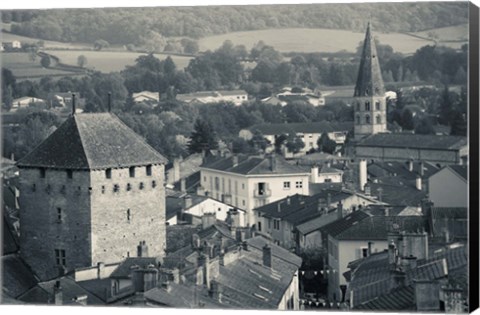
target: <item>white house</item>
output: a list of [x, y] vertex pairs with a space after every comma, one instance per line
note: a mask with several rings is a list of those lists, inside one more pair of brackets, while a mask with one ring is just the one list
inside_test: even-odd
[[314, 164], [311, 169], [310, 182], [315, 184], [320, 183], [341, 183], [343, 179], [343, 171], [337, 169], [330, 166], [330, 163], [319, 166]]
[[240, 155], [230, 157], [220, 158], [205, 164], [200, 168], [201, 176], [200, 180], [201, 186], [198, 191], [198, 195], [205, 195], [232, 205], [247, 212], [247, 224], [252, 225], [255, 223], [253, 209], [267, 204], [294, 194], [299, 194], [308, 195], [309, 191], [309, 173], [298, 167], [287, 163], [284, 158], [275, 155], [271, 155], [267, 157], [259, 157], [255, 156], [249, 157]]
[[18, 98], [13, 100], [12, 102], [11, 111], [15, 111], [21, 108], [26, 108], [30, 106], [30, 105], [39, 104], [46, 104], [45, 100], [33, 97], [26, 96], [24, 97]]
[[183, 102], [190, 103], [199, 103], [203, 104], [208, 103], [227, 102], [231, 102], [238, 106], [244, 102], [248, 100], [248, 93], [243, 90], [221, 90], [217, 91], [207, 91], [197, 92], [185, 94], [177, 94], [176, 99]]
[[468, 207], [468, 167], [465, 165], [450, 165], [441, 169], [430, 177], [428, 180], [429, 198], [433, 202], [435, 207]]
[[160, 94], [157, 92], [145, 91], [141, 91], [143, 92], [133, 93], [132, 96], [133, 102], [136, 104], [147, 102], [147, 103], [151, 102], [158, 103], [160, 99]]

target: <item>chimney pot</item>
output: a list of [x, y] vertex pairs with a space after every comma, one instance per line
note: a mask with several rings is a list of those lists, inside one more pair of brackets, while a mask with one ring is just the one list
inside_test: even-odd
[[271, 248], [267, 243], [263, 248], [263, 265], [266, 267], [271, 268], [272, 266], [272, 259]]

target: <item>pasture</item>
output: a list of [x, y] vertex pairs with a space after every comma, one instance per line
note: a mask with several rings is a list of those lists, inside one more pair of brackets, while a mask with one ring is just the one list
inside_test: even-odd
[[[225, 40], [230, 40], [236, 45], [245, 45], [248, 50], [252, 48], [254, 44], [262, 40], [268, 45], [270, 45], [281, 52], [337, 52], [343, 50], [354, 52], [359, 44], [364, 38], [364, 30], [357, 32], [345, 30], [321, 29], [291, 28], [287, 29], [274, 29], [253, 31], [237, 32], [206, 37], [199, 40], [200, 51], [214, 50], [221, 46]], [[429, 40], [425, 35], [430, 31], [421, 32], [417, 34], [426, 38], [419, 38], [408, 34], [398, 33], [383, 33], [373, 28], [374, 34], [382, 44], [387, 44], [393, 47], [396, 52], [407, 54], [412, 54], [420, 47], [434, 44], [434, 40]], [[460, 27], [447, 28], [449, 32], [444, 35], [442, 29], [432, 30], [441, 36], [441, 45], [448, 46], [454, 48], [458, 48], [465, 42], [444, 42], [447, 40], [453, 40], [466, 37], [466, 26]]]
[[[78, 56], [83, 55], [87, 58], [86, 68], [92, 69], [106, 73], [124, 70], [127, 65], [134, 65], [136, 59], [144, 53], [130, 52], [95, 51], [83, 50], [85, 51], [53, 51], [51, 50], [47, 52], [58, 57], [59, 57], [61, 62], [65, 64], [76, 65]], [[182, 69], [187, 66], [192, 57], [180, 56], [171, 55], [171, 57], [176, 65], [177, 69]], [[169, 54], [155, 54], [156, 57], [162, 60], [167, 58]]]

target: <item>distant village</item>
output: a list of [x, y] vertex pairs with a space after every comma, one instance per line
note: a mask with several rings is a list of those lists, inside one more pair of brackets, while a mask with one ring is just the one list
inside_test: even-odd
[[[259, 124], [240, 130], [238, 137], [253, 142], [258, 132], [267, 140], [259, 152], [235, 154], [226, 146], [168, 160], [108, 109], [102, 113], [84, 113], [82, 100], [77, 93], [52, 93], [47, 100], [28, 97], [12, 100], [12, 111], [38, 104], [55, 102], [59, 108], [68, 109], [68, 118], [39, 145], [19, 160], [2, 157], [3, 203], [2, 304], [95, 305], [228, 309], [445, 312], [459, 313], [468, 312], [468, 164], [469, 148], [467, 138], [441, 131], [431, 134], [397, 132], [394, 125], [387, 124], [387, 103], [396, 97], [394, 92], [385, 90], [374, 39], [369, 25], [366, 31], [354, 94], [350, 96], [354, 120], [295, 123]], [[175, 95], [177, 100], [194, 105], [224, 101], [240, 106], [250, 96], [243, 90], [218, 90]], [[282, 91], [263, 99], [264, 103], [284, 106], [294, 98], [315, 106], [324, 106], [328, 92], [285, 87]], [[275, 142], [287, 132], [302, 140], [303, 146], [293, 152], [286, 147], [275, 148]], [[132, 95], [133, 103], [158, 104], [161, 94], [145, 91]], [[326, 136], [333, 148], [329, 153], [317, 150]]]

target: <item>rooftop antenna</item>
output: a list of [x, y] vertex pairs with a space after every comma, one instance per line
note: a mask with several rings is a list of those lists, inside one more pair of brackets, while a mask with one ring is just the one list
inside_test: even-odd
[[111, 112], [111, 92], [108, 92], [108, 112]]
[[75, 97], [75, 93], [72, 93], [72, 116], [74, 116], [76, 111]]

